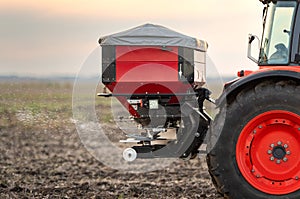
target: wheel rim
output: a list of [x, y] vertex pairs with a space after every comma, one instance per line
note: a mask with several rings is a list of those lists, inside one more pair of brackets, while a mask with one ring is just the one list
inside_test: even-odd
[[300, 116], [291, 112], [279, 110], [274, 110], [263, 113], [257, 116], [248, 122], [241, 132], [236, 147], [236, 158], [239, 169], [243, 176], [252, 186], [261, 191], [270, 194], [279, 195], [288, 194], [300, 189], [300, 160], [299, 156], [300, 148]]

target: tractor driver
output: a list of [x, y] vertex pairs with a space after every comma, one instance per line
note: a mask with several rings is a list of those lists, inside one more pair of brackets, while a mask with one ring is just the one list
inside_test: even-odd
[[270, 62], [279, 63], [286, 63], [288, 60], [288, 50], [284, 44], [282, 43], [280, 43], [276, 45], [275, 44], [276, 52], [271, 55], [269, 59], [269, 64]]

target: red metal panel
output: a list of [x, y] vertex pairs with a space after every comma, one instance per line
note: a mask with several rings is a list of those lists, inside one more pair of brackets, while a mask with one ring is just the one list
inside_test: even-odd
[[129, 62], [117, 61], [116, 64], [116, 76], [117, 82], [155, 82], [160, 81], [165, 82], [174, 81], [178, 81], [178, 62]]
[[253, 71], [247, 70], [243, 71], [239, 71], [237, 74], [238, 77], [249, 76], [247, 75], [256, 74], [261, 72], [270, 71], [277, 71], [281, 70], [292, 71], [300, 73], [300, 66], [259, 66], [259, 70]]
[[117, 82], [155, 82], [159, 81], [161, 82], [178, 81], [178, 47], [165, 47], [165, 48], [157, 46], [150, 47], [148, 46], [143, 47], [129, 46], [116, 46], [116, 78]]
[[168, 94], [185, 93], [191, 87], [189, 84], [185, 84], [180, 82], [165, 82], [147, 83], [145, 84], [137, 82], [121, 82], [117, 83], [112, 83], [107, 85], [107, 88], [112, 92], [116, 94], [147, 94], [158, 94], [156, 93], [164, 94]]
[[171, 47], [151, 46], [116, 46], [116, 57], [117, 61], [133, 61], [131, 62], [138, 61], [146, 61], [151, 62], [156, 61], [160, 62], [161, 60], [162, 62], [169, 61], [178, 61], [178, 47]]
[[[132, 94], [146, 94], [150, 95], [152, 94], [173, 95], [179, 93], [186, 93], [191, 86], [178, 80], [178, 47], [174, 47], [146, 46], [116, 46], [116, 82], [112, 83], [106, 85], [109, 90], [115, 94], [125, 95], [117, 97], [117, 98], [127, 109], [134, 117], [139, 117], [139, 114], [127, 103], [126, 99]], [[168, 104], [178, 104], [182, 97], [183, 96], [172, 96], [168, 102]]]
[[299, 72], [300, 74], [300, 67], [298, 66], [259, 66], [259, 69], [261, 69], [255, 72], [260, 72], [266, 70], [285, 70]]

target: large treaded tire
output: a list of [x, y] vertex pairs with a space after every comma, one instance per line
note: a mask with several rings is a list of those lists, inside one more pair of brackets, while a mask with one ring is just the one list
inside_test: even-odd
[[[212, 178], [212, 180], [219, 193], [223, 195], [225, 198], [236, 199], [260, 199], [258, 198], [267, 199], [271, 198], [290, 199], [300, 199], [300, 185], [297, 190], [286, 194], [271, 193], [267, 193], [256, 188], [244, 177], [237, 162], [236, 150], [238, 141], [241, 133], [246, 125], [256, 117], [267, 112], [276, 112], [277, 110], [290, 112], [299, 116], [300, 114], [300, 87], [299, 82], [288, 80], [269, 80], [248, 87], [238, 94], [229, 102], [220, 107], [220, 111], [216, 117], [208, 133], [208, 150], [207, 161], [209, 172]], [[300, 145], [300, 139], [298, 144]]]

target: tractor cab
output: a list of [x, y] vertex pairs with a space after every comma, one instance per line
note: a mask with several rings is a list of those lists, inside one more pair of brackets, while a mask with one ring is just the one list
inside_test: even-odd
[[258, 60], [257, 60], [251, 56], [251, 45], [252, 41], [257, 37], [250, 35], [249, 40], [249, 46], [248, 57], [252, 60], [256, 62], [260, 66], [274, 66], [278, 65], [282, 66], [295, 65], [299, 65], [300, 59], [300, 47], [299, 43], [300, 33], [300, 20], [298, 16], [300, 12], [299, 11], [299, 1], [295, 0], [259, 0], [265, 4], [263, 15], [263, 32], [262, 39], [260, 43], [260, 51]]

